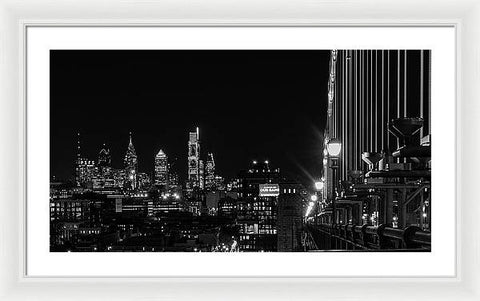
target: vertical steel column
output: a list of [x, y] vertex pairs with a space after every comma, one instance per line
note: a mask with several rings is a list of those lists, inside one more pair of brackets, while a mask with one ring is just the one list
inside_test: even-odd
[[370, 59], [370, 52], [371, 51], [367, 50], [366, 57], [366, 62], [365, 66], [366, 74], [365, 78], [366, 78], [365, 86], [366, 90], [365, 109], [366, 113], [365, 124], [365, 141], [366, 139], [365, 147], [365, 151], [369, 151], [370, 149], [370, 134], [369, 136], [370, 130], [370, 110], [369, 103], [370, 93], [369, 84], [370, 72], [369, 68], [370, 62], [369, 57]]
[[432, 133], [431, 126], [431, 111], [432, 113], [431, 104], [431, 80], [432, 52], [430, 49], [428, 52], [429, 64], [428, 66], [429, 68], [427, 75], [428, 74], [428, 112], [429, 119], [428, 117], [429, 122], [429, 126], [428, 127], [429, 131], [428, 135]]
[[[337, 105], [340, 92], [338, 80], [340, 71], [339, 64], [339, 51], [337, 51], [336, 56], [336, 61], [335, 63], [336, 67], [335, 84], [334, 91], [335, 89], [335, 94], [333, 100], [333, 108], [332, 112], [333, 122], [333, 128], [334, 128], [331, 134], [333, 134], [333, 137], [338, 137], [337, 124], [338, 120], [337, 116], [338, 112], [338, 107]], [[328, 137], [331, 138], [332, 136]]]
[[401, 216], [399, 218], [399, 222], [402, 223], [398, 226], [401, 228], [405, 228], [406, 227], [407, 217], [407, 205], [406, 207], [407, 192], [406, 188], [403, 188], [402, 191], [402, 199], [400, 204], [399, 212], [401, 212]]
[[394, 189], [390, 188], [389, 187], [386, 191], [386, 198], [385, 202], [386, 206], [385, 222], [388, 223], [393, 220], [393, 205], [394, 193]]
[[342, 145], [343, 165], [343, 174], [340, 181], [344, 180], [346, 177], [346, 172], [348, 163], [348, 159], [347, 157], [348, 153], [347, 149], [348, 147], [347, 143], [348, 137], [348, 125], [347, 121], [348, 117], [348, 58], [347, 60], [348, 54], [348, 50], [345, 50], [344, 63], [344, 71], [345, 69], [344, 78], [344, 91], [343, 108], [342, 113], [343, 111], [343, 119], [342, 117], [343, 125]]
[[[424, 50], [421, 50], [420, 53], [420, 118], [423, 118], [424, 111], [423, 113], [424, 107], [424, 82]], [[423, 134], [423, 126], [420, 130], [420, 137], [421, 139], [424, 135]]]
[[381, 113], [382, 111], [381, 118], [381, 134], [382, 134], [381, 138], [381, 142], [382, 150], [386, 149], [385, 148], [384, 140], [385, 134], [385, 106], [384, 101], [385, 103], [384, 90], [384, 81], [384, 50], [382, 50], [382, 61], [381, 65], [382, 81], [381, 85], [382, 89], [381, 106]]
[[404, 50], [404, 116], [402, 117], [407, 117], [407, 50]]
[[373, 145], [373, 123], [374, 119], [373, 112], [373, 50], [370, 50], [370, 100], [369, 98], [370, 106], [370, 149], [371, 153], [374, 150]]
[[[407, 117], [407, 50], [404, 50], [404, 117]], [[407, 158], [404, 158], [404, 163], [407, 163]]]
[[[387, 52], [388, 57], [387, 58], [387, 114], [387, 122], [390, 122], [390, 55], [391, 51], [389, 49]], [[387, 131], [386, 135], [387, 139], [387, 148], [389, 151], [390, 153], [390, 134], [387, 126]]]
[[349, 54], [347, 59], [348, 65], [348, 99], [347, 97], [348, 105], [348, 119], [347, 117], [348, 129], [347, 139], [348, 155], [347, 160], [348, 162], [346, 179], [348, 180], [348, 171], [353, 169], [354, 160], [353, 153], [354, 150], [353, 145], [354, 132], [353, 131], [353, 101], [354, 103], [353, 96], [353, 51], [349, 49]]
[[353, 136], [353, 169], [358, 171], [358, 129], [360, 128], [358, 124], [358, 50], [355, 50], [353, 60], [355, 63], [355, 67], [353, 71], [353, 73], [355, 76], [354, 82], [355, 84], [355, 102], [353, 108], [353, 127], [355, 132]]
[[342, 171], [340, 176], [337, 182], [337, 184], [342, 180], [343, 180], [346, 173], [346, 163], [345, 156], [346, 152], [344, 151], [345, 149], [346, 126], [345, 124], [346, 120], [346, 99], [347, 95], [346, 86], [346, 80], [347, 74], [346, 69], [346, 49], [343, 53], [342, 61], [343, 65], [342, 70], [343, 68], [342, 83], [342, 111], [341, 109], [342, 117], [341, 119], [342, 123], [341, 129], [342, 129], [341, 139], [343, 151], [341, 152], [342, 158], [341, 163]]
[[[400, 55], [401, 53], [399, 49], [397, 52], [397, 118], [400, 118], [400, 62]], [[398, 147], [400, 146], [398, 143]]]
[[[400, 50], [397, 50], [397, 118], [401, 117], [400, 116]], [[401, 147], [400, 146], [400, 142], [397, 138], [397, 148]], [[397, 158], [397, 163], [400, 163], [400, 158]]]
[[359, 52], [361, 53], [360, 64], [360, 125], [359, 129], [360, 133], [360, 152], [364, 152], [364, 118], [364, 74], [364, 49]]
[[378, 114], [378, 65], [378, 50], [375, 50], [375, 108], [374, 113], [375, 111], [374, 118], [375, 124], [374, 128], [375, 136], [375, 152], [378, 152], [378, 119], [379, 121]]

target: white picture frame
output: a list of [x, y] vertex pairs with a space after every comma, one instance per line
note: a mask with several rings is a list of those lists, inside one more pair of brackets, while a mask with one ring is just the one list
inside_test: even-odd
[[[439, 205], [432, 207], [434, 251], [428, 253], [408, 252], [399, 253], [385, 252], [320, 253], [308, 252], [301, 254], [293, 252], [265, 253], [242, 252], [226, 256], [218, 253], [202, 252], [202, 254], [169, 252], [159, 253], [131, 253], [79, 252], [69, 253], [48, 251], [50, 207], [43, 200], [49, 199], [49, 144], [50, 140], [49, 117], [50, 104], [49, 61], [51, 49], [64, 51], [68, 49], [182, 49], [347, 49], [353, 47], [368, 49], [428, 49], [436, 54], [432, 58], [432, 80], [431, 89], [434, 102], [432, 109], [434, 135], [441, 132], [442, 138], [434, 144], [433, 161], [440, 162], [443, 157], [454, 157], [455, 92], [454, 76], [455, 64], [455, 26], [391, 27], [368, 27], [304, 26], [287, 27], [243, 26], [155, 26], [151, 25], [131, 27], [105, 26], [51, 26], [28, 24], [26, 28], [26, 121], [26, 143], [27, 179], [25, 205], [25, 256], [24, 269], [26, 277], [100, 277], [300, 277], [456, 277], [455, 188], [448, 185], [455, 180], [455, 161], [443, 162], [441, 169], [434, 169], [432, 187], [434, 199], [441, 199]], [[316, 265], [322, 269], [309, 268]]]
[[[1, 196], [0, 225], [0, 295], [8, 300], [19, 300], [35, 298], [40, 300], [89, 299], [135, 299], [146, 298], [223, 300], [227, 297], [240, 300], [247, 298], [260, 299], [347, 299], [393, 299], [477, 300], [479, 276], [478, 247], [479, 231], [475, 221], [478, 210], [474, 181], [478, 164], [473, 159], [479, 148], [475, 138], [479, 125], [475, 119], [480, 108], [474, 102], [479, 93], [477, 88], [479, 64], [480, 5], [467, 1], [443, 1], [436, 4], [436, 9], [432, 10], [429, 1], [402, 2], [386, 1], [373, 4], [366, 0], [349, 3], [320, 2], [316, 7], [300, 0], [296, 3], [280, 2], [275, 5], [250, 1], [230, 6], [220, 1], [213, 1], [197, 6], [183, 7], [174, 3], [103, 1], [74, 3], [41, 0], [17, 2], [0, 2], [0, 49], [2, 65], [0, 80], [0, 132], [3, 145], [0, 149], [1, 170], [0, 177]], [[448, 278], [230, 278], [110, 278], [24, 277], [24, 223], [25, 173], [24, 78], [25, 27], [34, 24], [38, 25], [129, 26], [149, 25], [162, 26], [176, 25], [205, 26], [300, 26], [304, 25], [315, 26], [454, 26], [457, 30], [457, 179], [456, 183], [457, 201], [457, 276]]]

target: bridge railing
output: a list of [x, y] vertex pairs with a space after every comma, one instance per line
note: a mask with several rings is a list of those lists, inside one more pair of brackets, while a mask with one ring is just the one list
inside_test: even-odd
[[364, 226], [352, 225], [338, 225], [323, 224], [319, 225], [307, 225], [307, 230], [310, 234], [319, 250], [370, 250], [387, 251], [391, 250], [404, 251], [431, 251], [431, 234], [422, 230], [415, 226], [410, 226], [404, 229], [393, 228], [386, 225], [374, 226], [362, 225]]

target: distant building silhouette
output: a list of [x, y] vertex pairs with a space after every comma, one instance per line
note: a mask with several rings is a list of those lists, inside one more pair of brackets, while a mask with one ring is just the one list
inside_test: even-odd
[[155, 180], [154, 182], [156, 186], [162, 187], [166, 189], [168, 185], [168, 158], [167, 156], [161, 148], [155, 157]]
[[187, 189], [191, 191], [196, 187], [203, 189], [203, 184], [201, 180], [201, 174], [202, 166], [200, 158], [200, 145], [199, 128], [197, 127], [195, 132], [189, 132], [188, 151], [188, 172]]
[[127, 178], [126, 180], [128, 184], [129, 183], [131, 189], [136, 189], [137, 185], [138, 161], [135, 149], [132, 140], [132, 135], [130, 132], [129, 139], [129, 143], [126, 154], [125, 153], [124, 164], [125, 171]]

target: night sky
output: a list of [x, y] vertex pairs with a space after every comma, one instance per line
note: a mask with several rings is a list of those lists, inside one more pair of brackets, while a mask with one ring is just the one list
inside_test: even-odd
[[272, 167], [280, 167], [283, 174], [292, 179], [311, 185], [312, 178], [321, 176], [323, 130], [326, 122], [328, 70], [330, 50], [317, 50], [140, 50], [134, 51], [112, 50], [51, 50], [50, 120], [51, 174], [59, 179], [73, 179], [77, 132], [81, 132], [82, 154], [95, 161], [104, 142], [111, 149], [113, 167], [123, 168], [123, 158], [127, 149], [129, 132], [133, 132], [133, 141], [139, 160], [139, 172], [153, 173], [154, 156], [161, 147], [171, 159], [177, 158], [177, 170], [182, 181], [186, 179], [188, 133], [200, 126], [201, 152], [204, 160], [207, 152], [214, 152], [217, 173], [229, 179], [236, 176], [239, 170], [248, 168], [250, 160], [269, 160]]

